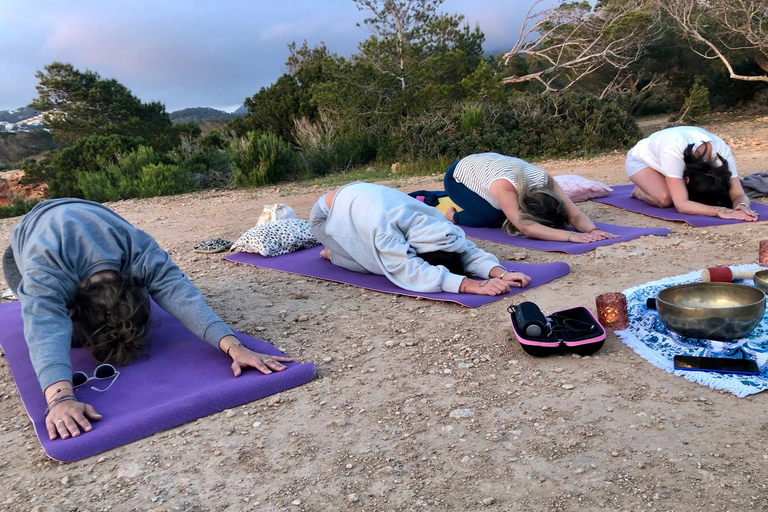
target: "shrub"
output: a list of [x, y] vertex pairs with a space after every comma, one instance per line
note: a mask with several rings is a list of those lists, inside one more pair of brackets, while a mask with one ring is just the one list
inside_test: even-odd
[[[520, 92], [503, 103], [489, 102], [478, 105], [479, 109], [457, 109], [447, 114], [439, 112], [421, 116], [405, 124], [402, 130], [389, 140], [384, 155], [408, 158], [414, 160], [444, 157], [455, 158], [478, 152], [492, 151], [525, 159], [580, 155], [626, 147], [640, 138], [640, 131], [630, 116], [614, 102], [600, 100], [593, 96], [571, 94], [556, 96], [544, 96]], [[481, 110], [482, 118], [477, 120]]]
[[230, 145], [230, 150], [234, 171], [235, 184], [239, 187], [256, 186], [274, 183], [285, 177], [291, 172], [294, 159], [293, 151], [289, 144], [273, 133], [268, 133], [259, 135], [253, 132], [248, 132], [245, 137], [233, 140]]
[[36, 163], [32, 161], [25, 162], [21, 167], [25, 172], [24, 183], [34, 183], [45, 182], [48, 186], [48, 196], [53, 198], [60, 197], [85, 197], [78, 183], [78, 173], [91, 172], [101, 172], [106, 166], [117, 161], [120, 155], [133, 151], [140, 143], [140, 139], [116, 135], [108, 136], [93, 136], [80, 139], [70, 146], [60, 151], [51, 157]]
[[700, 118], [710, 112], [709, 90], [702, 84], [702, 77], [696, 77], [694, 82], [686, 98], [683, 106], [681, 112], [680, 120], [686, 123], [693, 124], [699, 122]]
[[108, 165], [102, 171], [77, 173], [77, 183], [86, 199], [102, 202], [131, 198], [141, 198], [176, 194], [190, 191], [193, 187], [192, 170], [199, 170], [199, 166], [184, 163], [178, 164], [172, 162], [170, 156], [158, 153], [151, 147], [139, 146], [137, 150], [120, 156], [116, 163]]
[[22, 200], [21, 198], [16, 197], [13, 198], [10, 206], [0, 206], [0, 218], [7, 218], [20, 216], [27, 213], [36, 205], [41, 201], [37, 199]]

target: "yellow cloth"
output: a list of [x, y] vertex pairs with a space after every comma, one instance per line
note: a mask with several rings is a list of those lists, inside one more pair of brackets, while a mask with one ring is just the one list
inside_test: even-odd
[[438, 198], [438, 205], [435, 207], [439, 210], [445, 215], [447, 209], [451, 207], [455, 208], [457, 212], [463, 210], [453, 202], [448, 196]]

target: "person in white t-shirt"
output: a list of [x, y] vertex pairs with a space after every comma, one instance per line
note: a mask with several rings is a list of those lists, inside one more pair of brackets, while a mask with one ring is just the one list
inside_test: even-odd
[[626, 170], [629, 179], [636, 185], [631, 196], [661, 208], [674, 207], [681, 213], [714, 216], [726, 219], [754, 221], [759, 217], [750, 207], [750, 202], [741, 185], [733, 155], [729, 147], [721, 138], [698, 127], [680, 126], [659, 131], [640, 141], [627, 153]]

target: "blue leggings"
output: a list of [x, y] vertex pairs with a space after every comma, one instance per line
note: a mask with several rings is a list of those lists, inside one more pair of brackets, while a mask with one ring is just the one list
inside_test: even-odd
[[506, 217], [503, 211], [495, 208], [479, 195], [471, 190], [463, 184], [456, 181], [453, 176], [458, 160], [447, 169], [444, 178], [444, 188], [451, 200], [458, 206], [462, 208], [463, 211], [455, 213], [453, 219], [455, 224], [473, 227], [487, 227], [494, 228], [501, 227]]

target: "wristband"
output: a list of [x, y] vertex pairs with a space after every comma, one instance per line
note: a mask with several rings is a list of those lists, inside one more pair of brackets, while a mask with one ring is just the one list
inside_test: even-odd
[[231, 357], [230, 354], [231, 349], [237, 347], [242, 346], [242, 344], [238, 342], [234, 342], [236, 343], [232, 343], [228, 348], [226, 352], [227, 357]]
[[48, 404], [45, 410], [45, 411], [44, 415], [46, 418], [50, 411], [51, 407], [52, 407], [57, 404], [62, 402], [71, 400], [73, 401], [77, 401], [75, 397], [70, 395], [71, 396], [66, 396], [60, 397], [54, 400]]
[[744, 206], [748, 209], [751, 209], [749, 205], [743, 202], [742, 202], [738, 204], [736, 208], [738, 208], [738, 207], [743, 205]]
[[572, 238], [573, 233], [574, 232], [570, 231], [568, 233], [567, 240], [565, 241], [570, 242], [571, 240], [571, 236]]
[[504, 277], [505, 275], [509, 273], [509, 271], [505, 269], [501, 275], [497, 277], [500, 279]]

